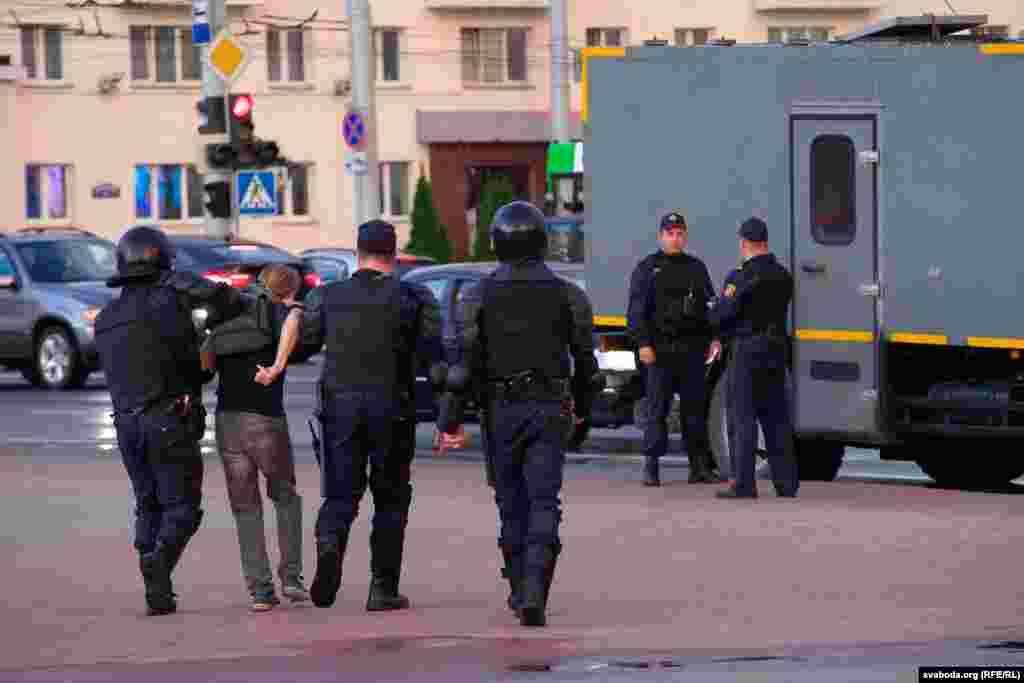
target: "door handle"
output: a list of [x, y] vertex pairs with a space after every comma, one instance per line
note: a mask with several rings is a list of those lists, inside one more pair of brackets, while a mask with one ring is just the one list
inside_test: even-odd
[[801, 269], [808, 273], [824, 273], [826, 270], [826, 265], [823, 263], [806, 260], [801, 262]]

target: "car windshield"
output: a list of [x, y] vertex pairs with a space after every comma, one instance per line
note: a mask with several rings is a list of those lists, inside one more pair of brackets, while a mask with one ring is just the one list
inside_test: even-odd
[[97, 241], [79, 240], [64, 240], [48, 242], [33, 242], [17, 245], [18, 252], [33, 280], [42, 283], [64, 283], [98, 281], [104, 281], [116, 275], [116, 251], [113, 245]]

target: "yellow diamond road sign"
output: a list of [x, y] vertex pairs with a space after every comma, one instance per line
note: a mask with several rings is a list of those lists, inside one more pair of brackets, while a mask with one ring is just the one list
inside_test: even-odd
[[222, 80], [229, 84], [234, 82], [241, 74], [247, 65], [250, 56], [249, 52], [241, 42], [225, 29], [220, 31], [210, 46], [209, 55], [209, 63]]

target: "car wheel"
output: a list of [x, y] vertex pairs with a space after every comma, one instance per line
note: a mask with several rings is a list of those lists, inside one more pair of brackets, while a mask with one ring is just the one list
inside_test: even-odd
[[84, 384], [86, 374], [82, 369], [82, 362], [78, 349], [65, 329], [60, 327], [51, 327], [46, 329], [39, 335], [36, 345], [34, 361], [32, 370], [37, 379], [37, 386], [51, 390], [60, 390], [79, 387]]

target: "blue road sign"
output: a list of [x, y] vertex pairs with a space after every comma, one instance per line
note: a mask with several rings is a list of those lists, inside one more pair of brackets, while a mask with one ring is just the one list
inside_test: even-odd
[[211, 34], [210, 25], [207, 23], [197, 23], [192, 25], [192, 45], [203, 45], [211, 43]]
[[274, 171], [238, 171], [236, 177], [239, 208], [239, 216], [270, 215], [276, 215], [278, 202], [276, 179]]
[[366, 134], [366, 125], [361, 115], [357, 112], [352, 111], [347, 113], [344, 119], [342, 130], [342, 134], [347, 145], [354, 150], [359, 150], [364, 146]]
[[192, 31], [192, 43], [195, 45], [202, 45], [211, 43], [211, 32], [209, 23], [208, 8], [208, 0], [193, 0], [192, 7], [192, 16], [193, 20]]

